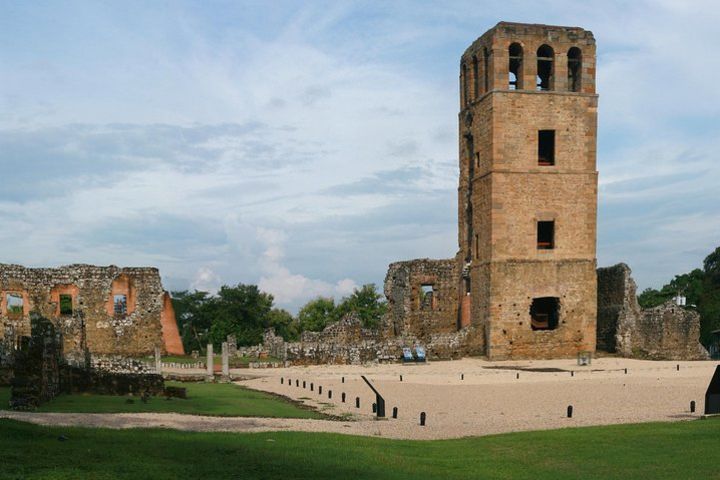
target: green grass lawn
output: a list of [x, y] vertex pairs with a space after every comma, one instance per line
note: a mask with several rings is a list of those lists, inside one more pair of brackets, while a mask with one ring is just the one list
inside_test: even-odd
[[[127, 403], [127, 399], [132, 397], [86, 394], [61, 395], [49, 402], [40, 406], [38, 411], [43, 412], [121, 413], [132, 412], [169, 412], [201, 415], [275, 417], [290, 418], [322, 418], [319, 412], [299, 407], [293, 403], [272, 395], [231, 384], [193, 383], [165, 382], [169, 386], [187, 387], [188, 399], [173, 399], [167, 400], [161, 397], [151, 397], [146, 404], [137, 397], [133, 397], [133, 403]], [[0, 392], [0, 408], [7, 408], [9, 397], [9, 387], [1, 387]]]
[[[41, 427], [5, 420], [0, 421], [0, 478], [47, 479], [197, 479], [241, 478], [246, 479], [457, 479], [701, 479], [718, 478], [720, 459], [720, 420], [611, 426], [509, 434], [477, 438], [437, 441], [401, 441], [330, 434], [285, 432], [255, 434], [191, 433], [166, 430], [122, 430]], [[67, 441], [58, 441], [60, 434], [67, 437]]]

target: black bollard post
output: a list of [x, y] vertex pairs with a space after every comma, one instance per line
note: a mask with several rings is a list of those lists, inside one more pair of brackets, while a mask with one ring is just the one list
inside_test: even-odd
[[288, 386], [292, 386], [292, 380], [290, 379], [288, 379]]
[[345, 383], [345, 378], [344, 375], [341, 379], [341, 383]]
[[284, 384], [284, 379], [285, 378], [281, 377], [280, 382], [282, 384]]
[[398, 409], [397, 407], [393, 407], [392, 418], [397, 419]]
[[691, 401], [690, 404], [690, 411], [691, 413], [695, 413], [696, 407], [696, 403], [695, 401]]
[[464, 380], [464, 374], [461, 374], [461, 380]]
[[360, 408], [360, 398], [358, 397], [356, 397], [356, 408]]
[[567, 408], [567, 418], [572, 418], [573, 412], [573, 406], [571, 405], [570, 404]]
[[574, 377], [574, 371], [569, 372], [571, 373], [571, 377]]
[[426, 422], [426, 414], [425, 412], [421, 412], [420, 417], [420, 426], [425, 426]]
[[677, 371], [681, 370], [680, 369], [680, 365], [678, 363], [677, 365]]
[[341, 399], [342, 403], [345, 403], [346, 399], [346, 395], [344, 391], [341, 395]]
[[306, 381], [303, 381], [303, 389], [307, 388], [306, 387]]
[[375, 413], [377, 412], [377, 405], [378, 404], [374, 403], [372, 405], [372, 412]]
[[322, 392], [322, 386], [319, 386], [318, 389], [318, 394], [320, 394], [321, 396]]
[[403, 380], [403, 376], [401, 374], [400, 376], [399, 379], [400, 377], [400, 382], [404, 381]]
[[299, 387], [299, 380], [296, 380], [296, 387]]
[[314, 385], [311, 381], [310, 386], [310, 390], [313, 391], [314, 391]]
[[628, 369], [626, 367], [624, 370], [625, 375], [626, 374], [628, 373]]
[[519, 373], [516, 374], [516, 379], [519, 379]]
[[332, 399], [332, 390], [328, 390], [328, 399]]

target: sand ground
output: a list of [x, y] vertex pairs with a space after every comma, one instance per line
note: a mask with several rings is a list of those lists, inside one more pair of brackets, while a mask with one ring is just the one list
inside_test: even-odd
[[[251, 388], [283, 395], [347, 420], [345, 421], [245, 418], [225, 418], [169, 414], [62, 414], [15, 412], [0, 412], [0, 416], [43, 424], [97, 426], [116, 428], [163, 427], [185, 430], [250, 432], [291, 430], [302, 431], [321, 431], [404, 439], [437, 439], [484, 435], [515, 431], [536, 430], [607, 424], [687, 420], [701, 417], [704, 407], [704, 394], [718, 362], [657, 362], [610, 358], [594, 359], [592, 366], [579, 367], [574, 360], [492, 362], [476, 359], [427, 363], [423, 365], [315, 366], [259, 370], [237, 370], [237, 374], [254, 374], [257, 378], [236, 382]], [[387, 419], [377, 420], [371, 412], [375, 395], [360, 376], [365, 375], [385, 398]], [[426, 427], [419, 426], [420, 412], [426, 412]], [[566, 418], [568, 405], [573, 405], [573, 418]], [[694, 400], [698, 409], [690, 414], [690, 403]], [[393, 407], [398, 408], [398, 419], [392, 419]], [[360, 408], [355, 407], [355, 398], [360, 398]]]

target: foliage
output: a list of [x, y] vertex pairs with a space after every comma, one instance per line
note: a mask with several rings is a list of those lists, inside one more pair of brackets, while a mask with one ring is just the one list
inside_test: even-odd
[[207, 305], [211, 297], [207, 292], [197, 291], [192, 292], [184, 291], [176, 291], [171, 293], [172, 302], [185, 351], [190, 352], [194, 350], [203, 352], [208, 342], [208, 333], [212, 322], [212, 318], [208, 313]]
[[294, 341], [298, 340], [300, 333], [300, 327], [298, 323], [289, 312], [283, 309], [273, 308], [269, 314], [269, 326], [273, 328], [276, 334], [280, 336], [287, 341]]
[[273, 296], [260, 291], [256, 285], [249, 285], [239, 284], [234, 287], [222, 286], [217, 295], [210, 300], [209, 309], [213, 317], [209, 333], [210, 342], [217, 346], [226, 340], [228, 335], [235, 334], [238, 345], [255, 345], [261, 343], [264, 330], [270, 325], [270, 313], [273, 303]]
[[377, 290], [375, 284], [367, 284], [356, 290], [349, 296], [344, 298], [337, 308], [337, 317], [340, 318], [351, 312], [357, 313], [364, 327], [369, 328], [375, 328], [380, 325], [380, 320], [387, 310], [387, 305], [382, 296]]
[[322, 331], [328, 324], [337, 321], [338, 317], [334, 299], [325, 297], [318, 297], [305, 304], [298, 313], [298, 322], [300, 331]]
[[717, 448], [720, 419], [709, 420], [559, 429], [548, 431], [524, 432], [449, 440], [413, 441], [322, 433], [294, 432], [236, 433], [208, 432], [196, 433], [165, 429], [126, 429], [82, 428], [61, 426], [47, 427], [0, 419], [0, 457], [3, 461], [0, 478], [73, 479], [119, 480], [144, 478], [163, 479], [226, 478], [295, 480], [300, 479], [440, 479], [444, 480], [467, 479], [565, 480], [702, 479], [717, 478], [720, 455]]

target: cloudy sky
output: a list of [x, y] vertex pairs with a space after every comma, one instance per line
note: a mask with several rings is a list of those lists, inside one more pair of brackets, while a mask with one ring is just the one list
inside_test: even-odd
[[640, 287], [659, 286], [676, 274], [695, 268], [720, 242], [720, 87], [720, 57], [716, 45], [720, 6], [712, 1], [467, 1], [447, 2], [147, 1], [27, 2], [0, 0], [0, 262], [47, 266], [77, 263], [159, 266], [167, 289], [216, 289], [220, 284], [257, 283], [290, 310], [317, 295], [343, 296], [362, 283], [382, 284], [388, 262], [402, 259], [453, 256], [457, 248], [456, 220], [458, 73], [459, 56], [472, 41], [500, 20], [580, 26], [593, 31], [598, 45], [598, 90], [600, 94], [599, 169], [600, 173], [598, 263], [603, 266], [625, 260], [632, 268]]

